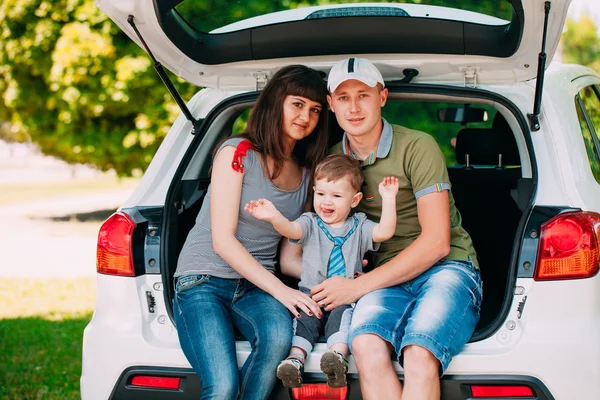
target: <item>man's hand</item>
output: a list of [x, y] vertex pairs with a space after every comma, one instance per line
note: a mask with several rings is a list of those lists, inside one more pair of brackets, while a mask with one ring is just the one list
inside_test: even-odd
[[282, 215], [276, 208], [273, 203], [266, 199], [259, 199], [257, 200], [253, 200], [245, 205], [244, 209], [256, 218], [260, 220], [268, 221], [272, 221]]
[[354, 280], [337, 276], [328, 279], [312, 288], [310, 293], [313, 300], [319, 304], [325, 311], [330, 311], [339, 306], [353, 303], [357, 301], [361, 296]]
[[399, 183], [398, 178], [394, 177], [385, 177], [379, 185], [378, 190], [382, 198], [395, 198], [398, 192], [399, 188]]

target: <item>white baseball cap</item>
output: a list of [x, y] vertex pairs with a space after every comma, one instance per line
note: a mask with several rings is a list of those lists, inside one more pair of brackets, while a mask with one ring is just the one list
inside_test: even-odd
[[330, 92], [334, 92], [340, 84], [347, 80], [358, 80], [371, 87], [375, 87], [378, 82], [385, 87], [383, 78], [379, 70], [368, 60], [364, 58], [356, 58], [352, 57], [338, 62], [333, 66], [329, 73], [328, 80], [328, 89]]

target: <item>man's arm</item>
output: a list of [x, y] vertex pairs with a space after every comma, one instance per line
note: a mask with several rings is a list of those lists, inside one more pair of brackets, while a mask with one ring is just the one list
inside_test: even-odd
[[339, 277], [331, 278], [316, 286], [311, 291], [312, 299], [317, 302], [324, 301], [327, 311], [344, 304], [349, 304], [356, 301], [362, 296], [375, 290], [396, 285], [410, 280], [418, 276], [448, 254], [450, 250], [450, 216], [448, 190], [427, 194], [417, 199], [417, 207], [418, 217], [421, 228], [421, 234], [413, 243], [387, 263], [376, 268], [368, 273], [364, 274], [353, 280]]
[[421, 226], [421, 234], [414, 242], [388, 262], [372, 271], [357, 278], [364, 294], [382, 288], [396, 285], [410, 280], [418, 276], [448, 254], [450, 250], [450, 221], [448, 191], [423, 195], [417, 201], [417, 209], [419, 222]]

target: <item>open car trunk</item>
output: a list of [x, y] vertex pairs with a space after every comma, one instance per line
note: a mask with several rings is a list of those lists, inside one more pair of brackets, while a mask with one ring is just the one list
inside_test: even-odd
[[366, 56], [377, 65], [386, 81], [402, 79], [406, 68], [419, 70], [417, 82], [460, 82], [467, 76], [476, 75], [477, 82], [489, 84], [527, 81], [537, 76], [538, 55], [544, 35], [548, 63], [558, 46], [570, 0], [552, 0], [551, 5], [545, 0], [425, 0], [387, 3], [368, 0], [329, 0], [256, 2], [252, 0], [213, 2], [194, 0], [158, 0], [146, 1], [98, 0], [97, 4], [122, 30], [142, 47], [142, 37], [159, 62], [178, 76], [197, 86], [239, 90], [255, 88], [262, 77], [269, 76], [286, 64], [298, 63], [326, 71], [344, 55]]
[[[472, 341], [480, 340], [492, 334], [504, 321], [513, 292], [516, 275], [516, 262], [524, 225], [533, 194], [534, 173], [527, 148], [531, 147], [525, 120], [512, 103], [502, 97], [474, 89], [439, 87], [424, 85], [402, 85], [402, 93], [395, 93], [392, 86], [388, 103], [383, 110], [383, 116], [390, 122], [427, 132], [434, 136], [446, 156], [449, 176], [456, 205], [462, 217], [464, 227], [471, 236], [477, 253], [483, 279], [484, 289], [481, 317]], [[176, 268], [178, 255], [199, 211], [210, 181], [209, 172], [212, 159], [212, 149], [221, 139], [239, 132], [256, 98], [256, 92], [240, 96], [222, 104], [207, 117], [204, 124], [204, 132], [195, 139], [183, 160], [167, 199], [163, 223], [165, 228], [163, 245], [163, 275], [167, 308], [171, 309], [173, 293], [172, 278]], [[449, 106], [477, 108], [484, 111], [487, 121], [468, 123], [438, 121], [438, 111]], [[342, 132], [332, 114], [330, 144], [336, 144], [341, 138]], [[297, 280], [279, 275], [290, 287], [297, 287]], [[494, 154], [498, 149], [503, 155]]]

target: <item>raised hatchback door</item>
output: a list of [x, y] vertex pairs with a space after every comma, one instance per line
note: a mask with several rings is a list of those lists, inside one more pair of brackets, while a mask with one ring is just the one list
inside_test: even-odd
[[177, 75], [199, 86], [238, 89], [252, 89], [281, 66], [293, 63], [301, 63], [327, 72], [333, 63], [347, 55], [368, 57], [379, 67], [386, 80], [403, 79], [403, 69], [412, 68], [419, 70], [417, 82], [461, 83], [466, 80], [481, 83], [515, 82], [535, 78], [544, 29], [545, 8], [550, 5], [546, 45], [549, 62], [559, 42], [570, 0], [424, 0], [416, 4], [357, 2], [345, 5], [343, 0], [230, 0], [216, 1], [194, 0], [97, 0], [97, 5], [134, 40], [141, 43], [130, 22], [134, 23], [156, 58]]

